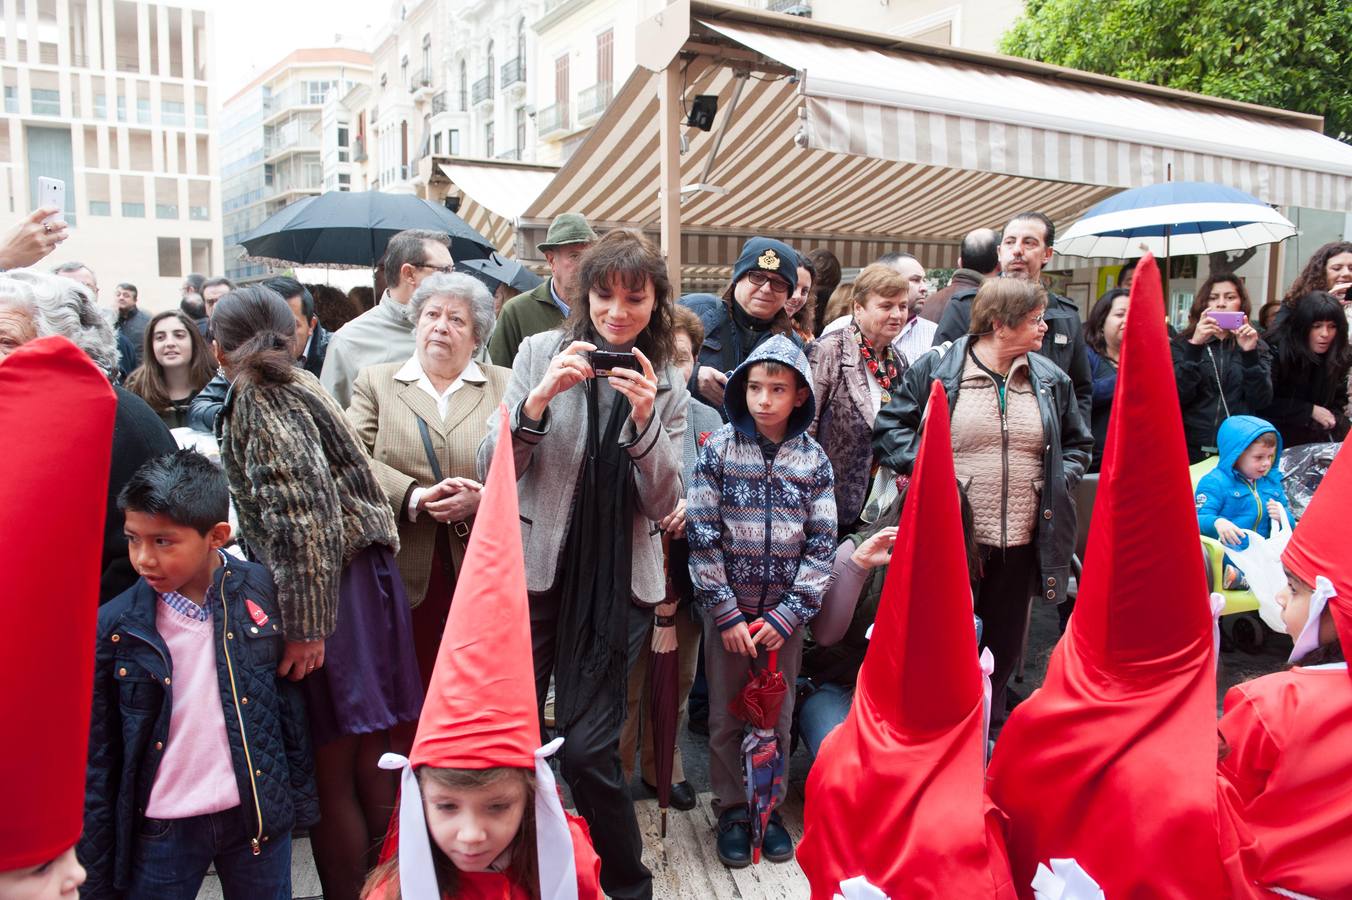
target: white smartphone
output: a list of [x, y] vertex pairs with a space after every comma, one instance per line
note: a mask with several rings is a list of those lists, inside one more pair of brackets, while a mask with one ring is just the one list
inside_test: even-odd
[[38, 181], [38, 207], [49, 206], [55, 207], [60, 211], [44, 219], [44, 224], [65, 222], [64, 217], [66, 190], [66, 185], [63, 180], [39, 176]]

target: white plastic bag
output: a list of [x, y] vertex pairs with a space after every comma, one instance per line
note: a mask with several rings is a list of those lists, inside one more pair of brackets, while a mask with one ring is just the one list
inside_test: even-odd
[[1265, 538], [1253, 531], [1242, 530], [1248, 541], [1244, 549], [1226, 548], [1228, 557], [1243, 573], [1259, 603], [1259, 614], [1265, 624], [1279, 633], [1286, 633], [1281, 620], [1281, 610], [1276, 601], [1277, 592], [1286, 585], [1286, 577], [1280, 558], [1290, 540], [1292, 529], [1284, 508], [1280, 516], [1272, 518], [1271, 537]]

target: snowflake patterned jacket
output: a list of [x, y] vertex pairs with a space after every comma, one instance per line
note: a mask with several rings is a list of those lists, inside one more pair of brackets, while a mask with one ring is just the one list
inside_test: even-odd
[[[806, 433], [816, 413], [805, 353], [785, 336], [776, 336], [762, 343], [728, 380], [724, 402], [729, 421], [710, 436], [701, 453], [688, 494], [687, 535], [690, 546], [690, 571], [696, 599], [722, 631], [740, 622], [763, 618], [786, 638], [816, 615], [830, 578], [836, 546], [836, 510], [831, 462], [819, 444]], [[770, 360], [791, 367], [809, 391], [808, 401], [792, 412], [783, 441], [771, 451], [764, 449], [746, 404], [746, 380], [750, 366]]]

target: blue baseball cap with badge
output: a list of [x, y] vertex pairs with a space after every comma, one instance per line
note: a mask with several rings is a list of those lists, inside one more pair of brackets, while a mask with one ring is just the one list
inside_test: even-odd
[[745, 243], [734, 267], [732, 280], [734, 284], [751, 272], [759, 271], [776, 277], [788, 283], [788, 291], [791, 295], [796, 289], [799, 254], [785, 243], [771, 238], [761, 237], [753, 237]]

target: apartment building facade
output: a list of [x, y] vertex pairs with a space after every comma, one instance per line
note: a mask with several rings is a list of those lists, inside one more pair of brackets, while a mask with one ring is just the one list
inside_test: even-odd
[[199, 3], [116, 0], [11, 0], [0, 7], [4, 34], [0, 46], [0, 79], [3, 83], [3, 115], [0, 119], [0, 221], [15, 219], [37, 205], [37, 180], [42, 175], [66, 182], [66, 217], [72, 224], [70, 237], [50, 260], [53, 264], [76, 258], [90, 266], [99, 278], [102, 305], [112, 307], [113, 286], [122, 281], [137, 285], [143, 308], [156, 310], [177, 304], [182, 276], [190, 271], [219, 272], [222, 264], [220, 193], [216, 162], [214, 65], [210, 37], [214, 14]]
[[[370, 83], [372, 57], [364, 51], [338, 47], [294, 50], [226, 101], [222, 109], [221, 185], [225, 274], [235, 280], [255, 278], [268, 274], [265, 266], [240, 259], [244, 251], [239, 241], [271, 215], [298, 199], [330, 189], [351, 189], [352, 130], [339, 115], [326, 120], [324, 112], [331, 98], [347, 95], [355, 86]], [[331, 184], [326, 186], [325, 157], [329, 157]]]
[[387, 26], [377, 37], [373, 52], [373, 81], [369, 92], [357, 91], [341, 99], [365, 158], [354, 178], [364, 178], [371, 189], [415, 193], [426, 198], [444, 196], [444, 179], [434, 162], [454, 156], [506, 160], [530, 160], [535, 138], [527, 95], [535, 37], [530, 25], [542, 3], [536, 0], [424, 0], [393, 4]]

